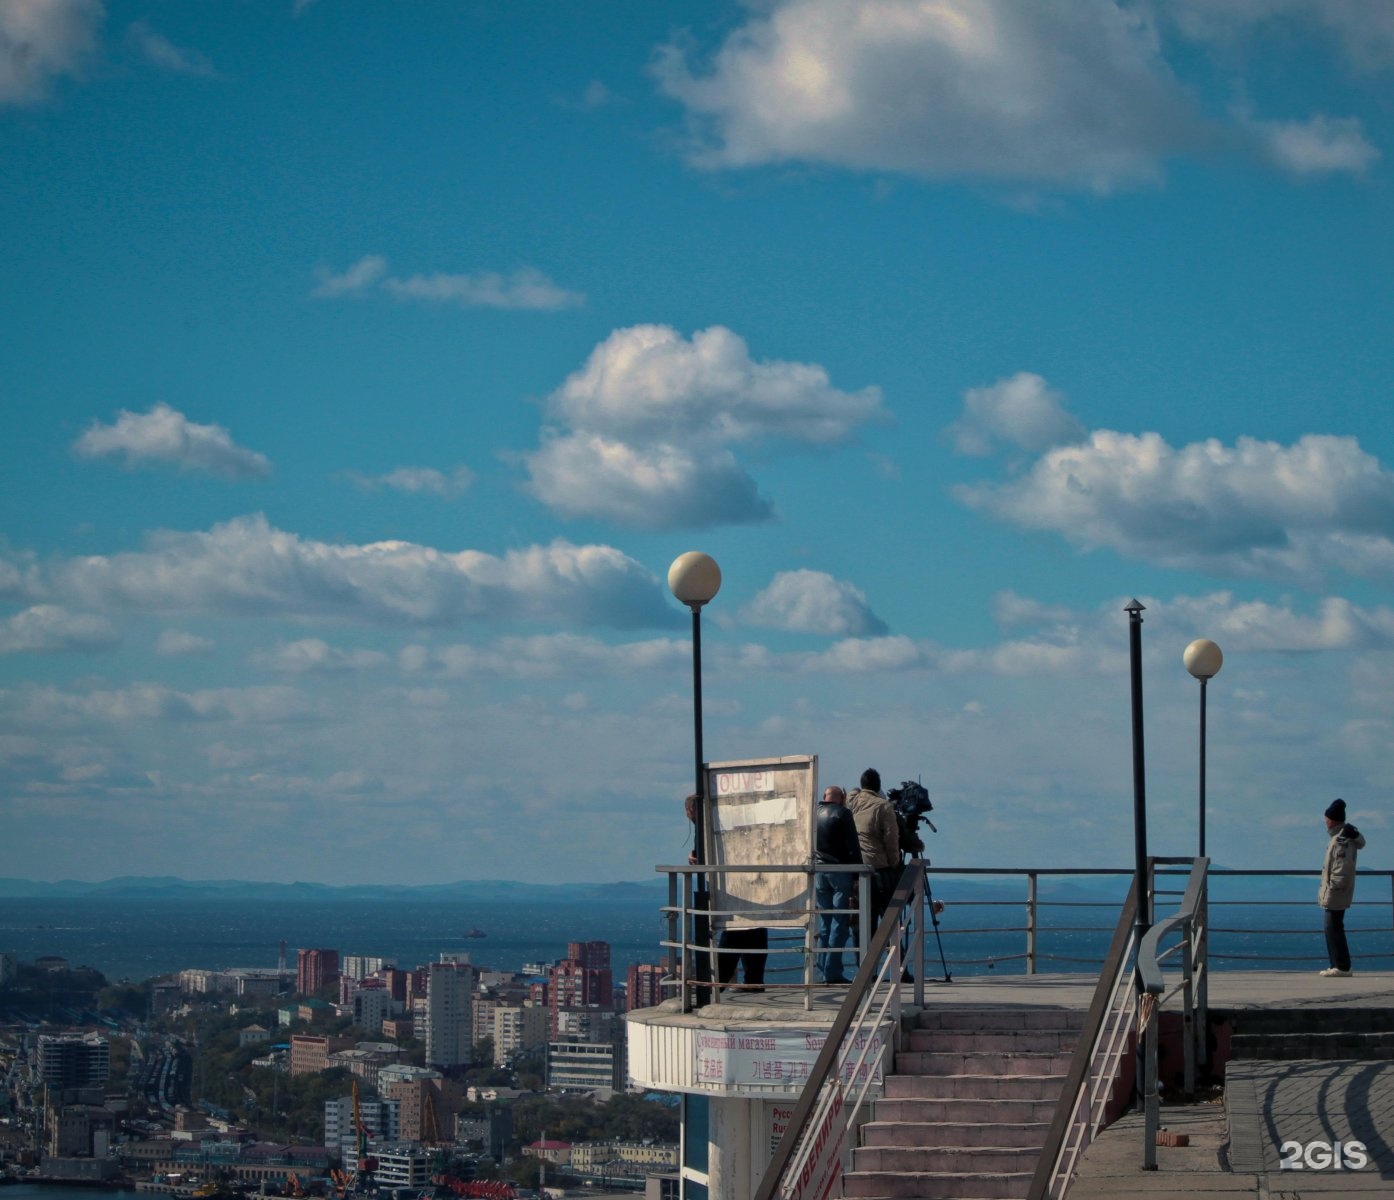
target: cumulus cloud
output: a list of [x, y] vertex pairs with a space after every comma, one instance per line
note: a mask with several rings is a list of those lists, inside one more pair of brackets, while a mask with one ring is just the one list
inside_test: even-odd
[[774, 509], [733, 453], [733, 447], [767, 442], [774, 446], [846, 444], [865, 423], [886, 419], [877, 387], [848, 393], [832, 387], [824, 368], [816, 364], [753, 360], [743, 339], [720, 325], [697, 333], [689, 340], [668, 326], [646, 325], [616, 330], [547, 400], [548, 421], [538, 450], [524, 456], [533, 495], [566, 516], [600, 516], [648, 528], [675, 528], [768, 520]]
[[383, 652], [366, 649], [348, 649], [332, 646], [318, 638], [306, 638], [283, 644], [260, 656], [258, 660], [278, 671], [297, 674], [378, 669], [390, 664], [391, 658]]
[[889, 631], [885, 622], [872, 611], [862, 590], [823, 572], [805, 569], [779, 573], [739, 614], [743, 622], [754, 626], [839, 637], [880, 637]]
[[73, 450], [80, 458], [120, 460], [129, 468], [155, 463], [175, 465], [182, 470], [205, 472], [230, 479], [267, 477], [271, 472], [271, 464], [264, 455], [236, 445], [227, 430], [220, 426], [197, 424], [167, 404], [157, 403], [148, 412], [141, 414], [121, 410], [114, 424], [105, 425], [95, 421], [74, 443]]
[[0, 710], [6, 710], [9, 719], [40, 727], [71, 727], [75, 722], [88, 721], [112, 724], [164, 721], [221, 721], [258, 724], [305, 720], [315, 716], [315, 706], [303, 693], [288, 687], [264, 686], [183, 691], [157, 683], [139, 682], [117, 689], [70, 690], [32, 686], [21, 691], [0, 693]]
[[131, 44], [147, 61], [160, 68], [174, 73], [205, 77], [216, 77], [217, 72], [210, 60], [202, 53], [194, 49], [178, 47], [143, 20], [133, 22], [128, 31], [128, 38]]
[[1084, 549], [1108, 548], [1126, 556], [1172, 567], [1311, 582], [1337, 571], [1379, 580], [1394, 580], [1394, 475], [1350, 437], [1306, 434], [1291, 446], [1242, 436], [1232, 447], [1212, 439], [1175, 448], [1156, 433], [1132, 434], [1097, 429], [1079, 443], [1052, 448], [1003, 481], [958, 486], [953, 493], [962, 503], [1023, 529], [1053, 532]]
[[1035, 454], [1057, 445], [1081, 440], [1086, 432], [1077, 420], [1062, 407], [1060, 394], [1050, 388], [1041, 376], [1027, 372], [1019, 372], [990, 386], [968, 390], [965, 394], [963, 416], [947, 430], [957, 452], [969, 455], [988, 455], [1004, 443]]
[[1186, 95], [1163, 62], [1154, 31], [1139, 9], [1101, 0], [1039, 6], [1007, 0], [949, 0], [929, 5], [912, 0], [777, 0], [758, 7], [707, 61], [696, 65], [689, 48], [671, 44], [660, 50], [654, 68], [662, 90], [685, 105], [695, 135], [691, 159], [704, 168], [728, 168], [797, 161], [938, 178], [957, 176], [1107, 190], [1154, 180], [1165, 157], [1195, 144], [1203, 134]]
[[111, 623], [100, 616], [71, 612], [56, 605], [36, 605], [0, 622], [0, 654], [31, 653], [53, 654], [77, 651], [88, 652], [107, 649], [116, 644], [119, 639]]
[[399, 656], [399, 666], [410, 672], [438, 673], [450, 677], [489, 676], [519, 679], [570, 677], [593, 678], [597, 676], [627, 677], [640, 673], [652, 672], [673, 673], [690, 663], [691, 647], [687, 640], [663, 638], [613, 645], [592, 637], [569, 634], [555, 634], [530, 637], [507, 637], [485, 646], [459, 644], [433, 649], [407, 646]]
[[379, 476], [367, 476], [355, 473], [350, 476], [358, 487], [369, 492], [384, 489], [414, 494], [430, 494], [446, 499], [460, 495], [472, 485], [475, 475], [468, 467], [458, 466], [448, 474], [433, 468], [417, 467], [400, 467]]
[[1314, 176], [1342, 173], [1362, 176], [1381, 158], [1381, 152], [1366, 139], [1361, 121], [1355, 118], [1334, 118], [1318, 115], [1306, 121], [1254, 121], [1249, 124], [1269, 158], [1278, 166], [1296, 176]]
[[183, 631], [174, 629], [165, 629], [160, 633], [155, 646], [156, 653], [163, 657], [193, 657], [208, 654], [214, 647], [215, 643], [210, 639]]
[[454, 303], [466, 307], [542, 311], [581, 307], [585, 302], [584, 294], [560, 287], [536, 268], [525, 266], [506, 274], [494, 271], [421, 274], [403, 277], [389, 275], [388, 259], [379, 255], [367, 255], [338, 274], [323, 266], [316, 271], [319, 281], [311, 296], [323, 299], [362, 294], [378, 289], [399, 300], [432, 303]]
[[77, 73], [95, 48], [97, 31], [106, 16], [102, 0], [6, 0], [0, 7], [0, 106], [37, 103], [47, 96], [51, 80], [56, 76]]
[[343, 545], [310, 540], [271, 527], [263, 515], [240, 518], [197, 532], [161, 532], [150, 537], [143, 551], [65, 560], [48, 567], [48, 586], [93, 607], [118, 606], [154, 612], [209, 612], [251, 616], [336, 617], [373, 624], [444, 626], [468, 620], [562, 620], [574, 624], [623, 627], [671, 625], [675, 618], [651, 572], [609, 545], [576, 545], [560, 540], [509, 551], [503, 557], [472, 550], [449, 552], [401, 541]]

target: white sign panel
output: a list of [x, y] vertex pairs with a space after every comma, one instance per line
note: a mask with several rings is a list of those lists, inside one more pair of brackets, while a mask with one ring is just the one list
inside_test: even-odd
[[[812, 755], [707, 763], [706, 861], [712, 866], [804, 866], [812, 860], [816, 808], [817, 758]], [[715, 919], [718, 926], [801, 927], [808, 921], [809, 876], [796, 872], [740, 872], [714, 874], [711, 887], [712, 905], [719, 915]]]
[[[695, 1041], [695, 1083], [722, 1087], [800, 1087], [808, 1078], [826, 1040], [825, 1033], [777, 1028], [742, 1027], [738, 1030], [698, 1030]], [[844, 1083], [859, 1081], [882, 1082], [887, 1033], [886, 1026], [851, 1041], [840, 1073]]]

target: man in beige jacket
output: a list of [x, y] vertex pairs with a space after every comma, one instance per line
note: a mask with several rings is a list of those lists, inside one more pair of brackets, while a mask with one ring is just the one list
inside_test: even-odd
[[863, 862], [872, 869], [872, 929], [878, 924], [898, 883], [901, 869], [898, 821], [893, 807], [881, 792], [881, 780], [877, 769], [869, 768], [860, 776], [860, 787], [851, 793], [846, 802], [856, 824]]
[[1317, 903], [1325, 910], [1324, 931], [1331, 965], [1318, 973], [1328, 977], [1348, 977], [1352, 974], [1350, 953], [1344, 928], [1344, 917], [1353, 900], [1356, 878], [1357, 852], [1365, 846], [1366, 840], [1356, 827], [1346, 822], [1346, 804], [1339, 797], [1326, 808], [1325, 815], [1329, 839], [1323, 865]]

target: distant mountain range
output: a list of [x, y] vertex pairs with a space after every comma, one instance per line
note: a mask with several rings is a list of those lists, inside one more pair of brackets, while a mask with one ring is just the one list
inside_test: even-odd
[[[666, 880], [660, 877], [640, 882], [538, 884], [503, 880], [464, 880], [442, 884], [404, 885], [353, 883], [340, 885], [300, 882], [286, 883], [237, 880], [188, 880], [171, 876], [124, 876], [96, 882], [73, 880], [47, 882], [0, 877], [0, 899], [213, 899], [335, 902], [341, 900], [460, 901], [522, 899], [562, 904], [661, 905], [666, 901]], [[1040, 898], [1058, 902], [1121, 902], [1129, 884], [1122, 876], [1068, 877], [1042, 876], [1039, 882]], [[988, 879], [930, 874], [930, 883], [936, 897], [952, 904], [954, 900], [1025, 900], [1025, 880]], [[1212, 891], [1226, 898], [1251, 900], [1305, 897], [1315, 886], [1309, 878], [1267, 878], [1259, 880], [1212, 879]]]
[[666, 895], [666, 882], [659, 878], [647, 882], [536, 884], [497, 880], [469, 880], [444, 884], [414, 885], [287, 883], [234, 880], [188, 880], [171, 876], [124, 876], [96, 882], [73, 880], [47, 882], [0, 877], [0, 899], [69, 899], [92, 898], [148, 899], [204, 899], [301, 901], [376, 900], [443, 900], [506, 899], [511, 895], [536, 899], [542, 897], [560, 902], [659, 903], [657, 897]]

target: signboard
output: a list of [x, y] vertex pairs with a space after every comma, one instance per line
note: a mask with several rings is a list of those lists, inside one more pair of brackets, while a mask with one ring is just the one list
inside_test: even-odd
[[[735, 1029], [699, 1029], [695, 1037], [695, 1080], [698, 1086], [737, 1087], [757, 1087], [762, 1086], [798, 1088], [807, 1080], [827, 1038], [825, 1032], [784, 1028], [764, 1028], [744, 1025]], [[881, 1084], [889, 1024], [848, 1040], [848, 1049], [840, 1073], [843, 1082], [866, 1081]]]
[[[708, 800], [705, 839], [707, 863], [714, 866], [802, 866], [812, 861], [817, 795], [817, 756], [804, 755], [706, 764]], [[715, 917], [717, 925], [773, 927], [803, 927], [808, 919], [810, 876], [798, 873], [741, 872], [713, 875], [711, 891], [713, 910], [731, 915]]]

